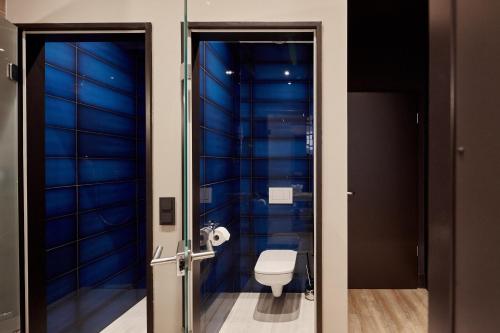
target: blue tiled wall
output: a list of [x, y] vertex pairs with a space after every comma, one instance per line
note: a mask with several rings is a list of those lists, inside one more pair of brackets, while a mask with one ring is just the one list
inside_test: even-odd
[[[240, 78], [240, 114], [239, 119], [241, 191], [248, 195], [242, 196], [240, 222], [240, 291], [251, 291], [270, 292], [270, 288], [262, 286], [255, 281], [253, 272], [257, 259], [261, 252], [267, 249], [292, 249], [298, 251], [294, 277], [293, 281], [285, 287], [285, 292], [304, 292], [306, 281], [306, 264], [308, 255], [312, 264], [313, 256], [313, 117], [313, 44], [268, 44], [240, 44], [239, 55], [241, 71]], [[269, 204], [268, 194], [269, 187], [294, 187], [294, 203], [290, 205], [279, 205]]]
[[199, 47], [200, 109], [200, 180], [201, 190], [208, 194], [208, 200], [200, 202], [200, 229], [212, 221], [227, 228], [231, 234], [231, 241], [217, 248], [217, 256], [212, 260], [202, 261], [201, 268], [201, 326], [208, 332], [218, 332], [236, 299], [234, 292], [238, 290], [238, 253], [239, 233], [239, 193], [240, 189], [237, 126], [237, 120], [239, 104], [236, 75], [225, 71], [235, 71], [234, 47], [229, 44], [216, 42], [202, 42]]
[[110, 323], [145, 295], [146, 252], [145, 219], [145, 167], [144, 62], [140, 55], [127, 50], [112, 42], [46, 42], [45, 47], [45, 178], [46, 192], [46, 300], [48, 308], [48, 332], [63, 332], [75, 330], [95, 333]]

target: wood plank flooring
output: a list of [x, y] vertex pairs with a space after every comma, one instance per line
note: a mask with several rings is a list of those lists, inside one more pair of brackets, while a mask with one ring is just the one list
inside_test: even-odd
[[428, 292], [424, 289], [395, 290], [367, 289], [351, 289], [349, 292], [349, 333], [427, 333], [428, 306]]

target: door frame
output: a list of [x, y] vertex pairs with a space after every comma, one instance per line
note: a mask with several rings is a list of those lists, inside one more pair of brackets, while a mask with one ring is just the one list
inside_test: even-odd
[[[315, 317], [316, 332], [322, 333], [322, 240], [322, 121], [322, 21], [312, 22], [188, 22], [188, 41], [192, 43], [191, 37], [193, 30], [202, 30], [203, 32], [234, 33], [249, 35], [253, 33], [272, 33], [286, 32], [290, 33], [313, 32], [314, 36], [314, 89], [315, 96], [314, 125], [315, 134], [314, 141], [315, 145], [314, 168], [314, 220], [314, 271]], [[193, 102], [194, 90], [189, 101], [193, 107], [191, 117], [195, 110], [195, 102]], [[198, 244], [196, 235], [193, 239], [193, 252], [200, 250], [194, 247]], [[194, 133], [188, 129], [188, 134], [193, 142], [199, 142], [199, 140], [193, 139]], [[197, 192], [193, 190], [191, 194], [191, 201], [195, 203]], [[184, 42], [184, 26], [181, 22], [181, 41]], [[188, 154], [194, 159], [192, 147], [188, 144]], [[193, 230], [195, 220], [188, 217], [188, 222]], [[189, 185], [194, 190], [197, 185], [192, 181]], [[184, 47], [181, 47], [181, 63], [183, 59]], [[189, 293], [194, 299], [196, 290]], [[183, 202], [192, 210], [194, 206]], [[183, 167], [183, 178], [187, 176]], [[196, 75], [192, 69], [193, 80]], [[188, 45], [190, 51], [193, 45]], [[198, 170], [195, 166], [192, 170]], [[186, 190], [183, 186], [183, 194]]]
[[[28, 211], [24, 209], [29, 191], [25, 181], [27, 175], [26, 155], [29, 149], [25, 145], [26, 138], [25, 121], [26, 104], [25, 97], [26, 85], [28, 80], [24, 81], [25, 47], [25, 34], [82, 34], [95, 33], [122, 34], [133, 32], [144, 34], [145, 48], [145, 83], [146, 159], [146, 243], [147, 253], [146, 262], [151, 261], [153, 249], [153, 205], [152, 134], [152, 24], [148, 22], [132, 22], [128, 23], [39, 23], [17, 24], [18, 32], [19, 94], [18, 92], [19, 135], [18, 142], [23, 151], [19, 156], [19, 212], [21, 281], [24, 287], [21, 291], [21, 332], [29, 332], [30, 328], [32, 332], [45, 332], [46, 324], [44, 318], [30, 318], [30, 309], [35, 309], [46, 304], [44, 298], [40, 298], [37, 289], [37, 281], [29, 281], [28, 267], [34, 270], [41, 270], [43, 262], [32, 256], [28, 250], [32, 244], [39, 244], [43, 234], [38, 229], [33, 231], [27, 229]], [[153, 274], [152, 267], [147, 265], [146, 272], [147, 306], [147, 332], [154, 332]], [[30, 258], [33, 266], [28, 265]]]

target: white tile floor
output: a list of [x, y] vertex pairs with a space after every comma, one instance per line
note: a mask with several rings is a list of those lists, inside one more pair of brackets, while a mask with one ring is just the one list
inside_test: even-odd
[[[306, 300], [303, 294], [285, 294], [276, 300], [270, 293], [263, 294], [257, 293], [241, 293], [238, 298], [219, 333], [246, 333], [250, 332], [267, 333], [303, 333], [314, 332], [314, 302]], [[146, 333], [146, 297], [138, 303], [102, 331], [102, 333]]]
[[281, 297], [277, 299], [270, 294], [248, 293], [241, 293], [238, 298], [223, 326], [219, 333], [246, 333], [250, 332], [267, 333], [303, 333], [314, 332], [314, 302], [306, 300], [303, 294], [285, 294]]
[[103, 330], [102, 329], [101, 333], [147, 333], [147, 311], [146, 298], [144, 298], [140, 301], [112, 323]]

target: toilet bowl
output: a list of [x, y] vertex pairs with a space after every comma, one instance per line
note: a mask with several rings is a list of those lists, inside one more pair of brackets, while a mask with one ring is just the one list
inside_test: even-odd
[[260, 255], [254, 269], [256, 281], [263, 285], [270, 286], [274, 297], [280, 297], [284, 286], [292, 280], [295, 264], [297, 252], [292, 250], [265, 250]]

